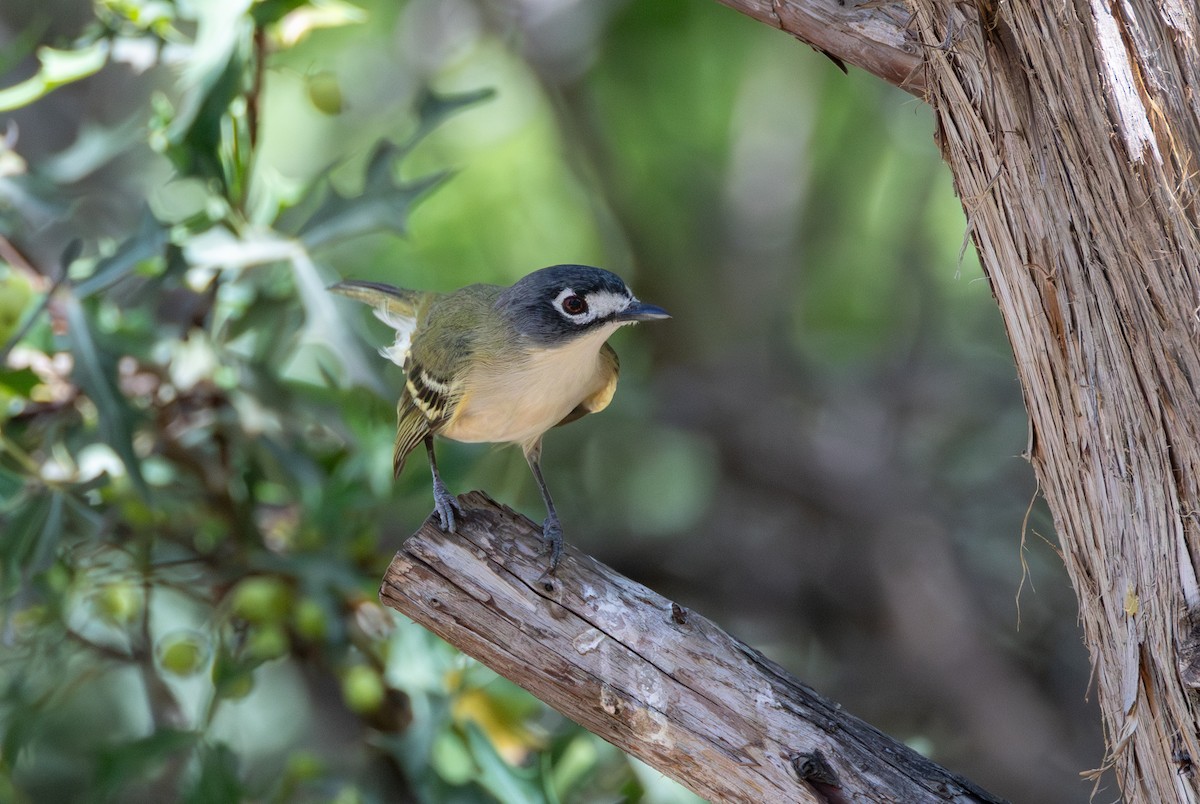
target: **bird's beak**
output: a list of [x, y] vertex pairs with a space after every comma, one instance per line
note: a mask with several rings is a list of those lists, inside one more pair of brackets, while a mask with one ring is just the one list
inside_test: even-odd
[[670, 314], [660, 307], [633, 300], [626, 308], [614, 317], [617, 322], [635, 322], [671, 318]]

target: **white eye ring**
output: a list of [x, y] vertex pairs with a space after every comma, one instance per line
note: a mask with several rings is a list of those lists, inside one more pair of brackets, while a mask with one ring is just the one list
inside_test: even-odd
[[584, 325], [596, 320], [605, 320], [627, 308], [633, 299], [630, 295], [606, 291], [594, 291], [585, 295], [577, 293], [571, 288], [564, 288], [553, 301], [554, 308], [567, 320], [578, 325]]

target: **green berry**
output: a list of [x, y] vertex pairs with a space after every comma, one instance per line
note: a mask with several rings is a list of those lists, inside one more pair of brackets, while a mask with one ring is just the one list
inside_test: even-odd
[[25, 276], [10, 269], [0, 268], [0, 345], [4, 344], [16, 333], [25, 310], [33, 295], [32, 287]]
[[342, 691], [344, 699], [349, 709], [358, 714], [368, 714], [377, 710], [382, 704], [386, 695], [386, 690], [382, 679], [377, 671], [367, 665], [355, 665], [346, 672], [342, 679]]
[[287, 654], [290, 648], [290, 642], [286, 632], [280, 625], [261, 625], [252, 629], [246, 643], [246, 652], [249, 657], [263, 661], [279, 658]]
[[317, 110], [327, 115], [336, 115], [341, 113], [345, 107], [339, 81], [335, 73], [327, 71], [323, 71], [308, 76], [306, 80], [306, 89], [310, 101]]
[[105, 620], [118, 625], [124, 625], [132, 622], [141, 610], [142, 600], [141, 591], [137, 585], [129, 582], [118, 582], [105, 585], [100, 590], [95, 600], [100, 614]]
[[164, 670], [179, 676], [188, 676], [197, 673], [206, 661], [208, 656], [207, 644], [200, 635], [189, 633], [180, 633], [166, 636], [160, 641], [158, 651], [159, 661]]
[[292, 597], [291, 589], [283, 579], [273, 576], [251, 576], [240, 581], [231, 594], [231, 609], [234, 615], [252, 623], [279, 623], [285, 618], [291, 605]]
[[297, 604], [293, 613], [293, 624], [297, 634], [302, 638], [311, 642], [315, 642], [324, 639], [328, 631], [328, 622], [324, 608], [316, 600], [309, 598], [303, 598]]

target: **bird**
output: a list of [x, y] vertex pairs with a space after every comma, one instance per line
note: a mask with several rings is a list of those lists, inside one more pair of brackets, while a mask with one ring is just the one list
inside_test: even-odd
[[549, 552], [549, 574], [556, 572], [563, 549], [562, 527], [541, 468], [542, 443], [545, 432], [606, 408], [614, 397], [619, 375], [619, 358], [607, 340], [620, 326], [671, 317], [663, 308], [640, 301], [616, 273], [588, 265], [560, 264], [534, 271], [508, 287], [476, 283], [448, 293], [413, 290], [373, 281], [345, 280], [330, 286], [329, 290], [372, 306], [375, 316], [396, 331], [393, 343], [379, 349], [381, 355], [402, 368], [406, 379], [397, 406], [397, 431], [393, 454], [394, 476], [399, 476], [411, 451], [424, 442], [431, 470], [435, 511], [443, 532], [455, 533], [457, 515], [466, 516], [461, 504], [449, 491], [437, 469], [434, 436], [470, 443], [483, 442], [520, 445], [541, 494], [547, 514], [542, 526], [543, 552]]

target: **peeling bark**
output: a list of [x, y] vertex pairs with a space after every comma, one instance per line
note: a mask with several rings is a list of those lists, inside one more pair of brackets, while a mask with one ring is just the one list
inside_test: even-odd
[[895, 0], [870, 0], [860, 3], [849, 3], [836, 0], [809, 0], [805, 2], [791, 2], [787, 0], [718, 0], [724, 4], [758, 20], [789, 33], [832, 59], [844, 69], [845, 64], [857, 66], [918, 96], [923, 96], [925, 92], [921, 47], [915, 33], [909, 29], [912, 13], [903, 3]]
[[[985, 0], [909, 0], [910, 31], [921, 44], [924, 95], [938, 118], [937, 138], [969, 220], [969, 227], [1008, 331], [1031, 422], [1029, 457], [1054, 517], [1065, 562], [1079, 599], [1082, 626], [1094, 664], [1112, 766], [1129, 801], [1200, 801], [1193, 761], [1200, 756], [1196, 688], [1200, 683], [1200, 596], [1196, 564], [1200, 546], [1200, 254], [1197, 172], [1200, 168], [1200, 66], [1196, 5], [1178, 0], [1027, 0], [1000, 4]], [[807, 26], [788, 28], [794, 35], [900, 84], [855, 57], [880, 46], [876, 35], [843, 52]], [[805, 19], [828, 3], [780, 0], [773, 19]], [[759, 19], [762, 3], [728, 2]]]

